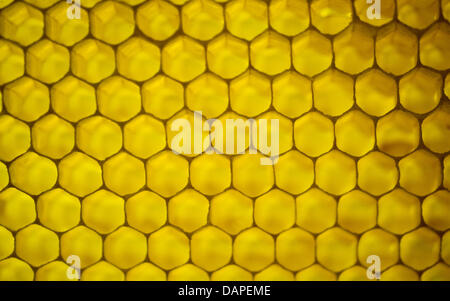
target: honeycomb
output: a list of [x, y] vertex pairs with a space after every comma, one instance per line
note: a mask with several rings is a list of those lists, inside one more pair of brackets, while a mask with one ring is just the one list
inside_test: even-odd
[[[380, 18], [369, 18], [367, 0], [81, 0], [81, 8], [56, 0], [0, 1], [0, 280], [67, 280], [68, 258], [74, 255], [80, 258], [81, 280], [366, 280], [367, 258], [372, 255], [380, 256], [382, 280], [450, 280], [450, 17], [450, 0], [381, 0]], [[199, 153], [193, 155], [181, 154], [170, 143], [176, 118], [192, 118], [192, 111], [202, 111], [205, 119], [278, 119], [280, 123], [280, 158], [274, 166], [258, 164], [266, 152], [238, 154], [233, 148], [222, 154]], [[78, 17], [68, 18], [72, 11], [78, 11]], [[212, 133], [200, 130], [201, 138]]]

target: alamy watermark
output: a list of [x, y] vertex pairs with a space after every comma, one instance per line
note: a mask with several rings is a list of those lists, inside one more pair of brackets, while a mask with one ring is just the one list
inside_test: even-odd
[[77, 19], [77, 20], [81, 19], [81, 0], [66, 0], [67, 3], [70, 4], [67, 10], [67, 15], [68, 19], [72, 20]]

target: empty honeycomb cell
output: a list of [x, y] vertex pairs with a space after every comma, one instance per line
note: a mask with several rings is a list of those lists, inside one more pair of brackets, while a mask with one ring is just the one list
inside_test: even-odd
[[304, 155], [297, 151], [293, 150], [281, 156], [278, 162], [274, 167], [275, 171], [275, 180], [277, 187], [292, 194], [300, 194], [307, 190], [314, 182], [314, 166], [312, 160]]
[[249, 281], [253, 280], [253, 277], [251, 273], [236, 265], [228, 265], [216, 271], [211, 274], [211, 280], [214, 281]]
[[444, 22], [440, 22], [433, 26], [421, 37], [420, 42], [420, 59], [421, 63], [427, 66], [437, 70], [444, 71], [450, 68], [450, 63], [448, 59], [446, 59], [450, 54], [450, 48], [448, 42], [450, 35], [450, 27], [448, 23]]
[[36, 275], [35, 280], [38, 281], [74, 281], [78, 280], [75, 278], [70, 280], [67, 276], [67, 271], [69, 267], [67, 264], [61, 261], [53, 261], [41, 267], [36, 271]]
[[393, 233], [401, 235], [419, 226], [421, 219], [421, 213], [420, 202], [418, 198], [401, 189], [395, 189], [395, 190], [381, 197], [378, 202], [378, 225], [384, 229]]
[[190, 168], [190, 180], [193, 187], [202, 193], [208, 195], [214, 195], [223, 191], [231, 185], [231, 173], [230, 162], [228, 158], [224, 156], [216, 154], [204, 154], [191, 161]]
[[425, 150], [419, 150], [404, 158], [399, 162], [400, 178], [399, 182], [402, 187], [410, 192], [419, 196], [424, 196], [433, 192], [441, 185], [442, 181], [441, 164], [438, 158], [431, 153]]
[[207, 55], [207, 61], [209, 70], [226, 79], [230, 79], [237, 76], [245, 71], [249, 65], [249, 52], [247, 43], [240, 40], [227, 33], [223, 33], [208, 44], [206, 53]]
[[81, 197], [83, 197], [95, 191], [102, 186], [103, 182], [102, 175], [102, 170], [98, 162], [85, 154], [80, 152], [74, 152], [69, 155], [59, 162], [58, 169], [58, 174], [59, 176], [58, 181], [62, 188], [75, 195]]
[[378, 31], [376, 39], [376, 59], [378, 66], [386, 72], [398, 76], [406, 73], [415, 67], [417, 63], [418, 45], [417, 37], [408, 29], [404, 26], [398, 23], [393, 23]]
[[126, 280], [129, 281], [165, 281], [166, 279], [166, 275], [164, 271], [154, 265], [150, 263], [145, 262], [129, 270], [126, 275]]
[[14, 161], [9, 168], [11, 183], [16, 187], [31, 195], [38, 195], [52, 188], [56, 183], [58, 175], [57, 172], [57, 168], [54, 162], [47, 158], [39, 155], [33, 152], [28, 152]]
[[367, 261], [367, 258], [372, 255], [376, 255], [380, 258], [381, 270], [384, 270], [389, 267], [397, 263], [399, 259], [399, 245], [398, 238], [394, 235], [377, 228], [364, 233], [359, 239], [358, 248], [358, 256], [360, 263], [366, 267], [370, 265]]
[[418, 121], [414, 115], [405, 111], [396, 110], [378, 120], [376, 130], [376, 139], [378, 148], [389, 155], [396, 157], [402, 157], [414, 151], [419, 146], [420, 132], [420, 126]]
[[211, 0], [193, 0], [183, 6], [181, 11], [183, 32], [192, 37], [203, 41], [211, 39], [223, 30], [224, 24], [223, 9], [221, 5]]
[[117, 153], [122, 148], [122, 132], [120, 127], [115, 123], [110, 120], [100, 116], [94, 116], [83, 120], [77, 124], [76, 133], [76, 143], [79, 149], [98, 160], [103, 160]]
[[292, 48], [293, 66], [297, 71], [310, 77], [318, 74], [330, 67], [333, 57], [331, 41], [314, 29], [308, 29], [308, 30], [294, 38], [292, 42]]
[[149, 260], [164, 269], [168, 270], [184, 264], [189, 260], [190, 254], [189, 239], [184, 233], [171, 226], [166, 226], [150, 235], [148, 241], [148, 246]]
[[268, 28], [268, 12], [267, 5], [264, 1], [256, 0], [233, 0], [226, 4], [225, 15], [226, 25], [229, 32], [237, 37], [250, 41]]
[[0, 227], [0, 241], [1, 239], [2, 243], [0, 246], [0, 260], [1, 260], [7, 257], [13, 253], [14, 249], [14, 244], [15, 240], [14, 237], [10, 231], [9, 231], [5, 228], [1, 226]]
[[279, 234], [276, 240], [276, 259], [281, 265], [290, 270], [295, 271], [302, 269], [309, 266], [315, 262], [315, 244], [314, 237], [310, 233], [298, 228], [292, 228]]
[[336, 200], [331, 196], [316, 188], [313, 188], [296, 198], [297, 209], [296, 220], [297, 225], [313, 233], [319, 233], [333, 226], [336, 221]]
[[324, 266], [334, 272], [338, 272], [350, 267], [356, 263], [357, 251], [357, 241], [356, 237], [348, 232], [337, 227], [335, 227], [324, 232], [318, 236], [316, 240], [317, 256], [317, 261]]
[[24, 0], [24, 1], [34, 5], [42, 9], [45, 8], [47, 8], [51, 6], [57, 2], [59, 1], [57, 0]]
[[313, 81], [314, 105], [316, 109], [327, 115], [334, 116], [338, 116], [349, 110], [354, 105], [354, 82], [351, 77], [335, 69], [331, 69], [316, 77]]
[[142, 232], [147, 233], [153, 232], [165, 224], [167, 215], [166, 201], [156, 194], [150, 191], [142, 191], [128, 199], [126, 203], [126, 215], [128, 224], [133, 227]]
[[179, 13], [176, 7], [165, 1], [161, 0], [152, 0], [145, 3], [137, 9], [136, 17], [137, 25], [142, 32], [147, 36], [151, 38], [159, 41], [168, 39], [170, 37], [177, 31], [180, 25], [180, 18]]
[[122, 227], [107, 236], [104, 242], [104, 255], [107, 261], [122, 269], [127, 269], [132, 267], [145, 260], [147, 253], [147, 241], [145, 236], [141, 233], [129, 227]]
[[397, 184], [399, 176], [395, 160], [388, 156], [380, 152], [375, 152], [370, 153], [359, 160], [357, 165], [358, 169], [358, 186], [365, 191], [366, 191], [375, 196], [379, 196], [393, 189]]
[[88, 8], [92, 8], [94, 6], [99, 2], [102, 0], [84, 0], [83, 2], [82, 0], [81, 6]]
[[176, 5], [179, 5], [180, 6], [186, 3], [188, 0], [168, 0], [171, 2]]
[[170, 151], [165, 151], [153, 157], [148, 161], [146, 166], [147, 170], [147, 186], [154, 191], [165, 197], [171, 197], [181, 190], [188, 184], [189, 172], [189, 164], [187, 160], [182, 157], [177, 155]]
[[83, 271], [81, 278], [82, 281], [123, 281], [125, 278], [124, 273], [119, 269], [113, 265], [105, 261], [101, 261]]
[[441, 257], [445, 263], [450, 264], [450, 231], [447, 231], [446, 233], [442, 235], [441, 253]]
[[351, 23], [353, 15], [352, 12], [352, 4], [350, 0], [337, 0], [333, 1], [323, 0], [315, 0], [311, 2], [311, 21], [314, 26], [320, 31], [325, 34], [329, 34], [333, 35], [338, 33], [347, 27]]
[[252, 41], [250, 45], [250, 57], [252, 66], [259, 71], [271, 75], [276, 75], [290, 68], [291, 64], [291, 56], [289, 40], [274, 31], [269, 30], [259, 36]]
[[257, 227], [253, 227], [242, 232], [235, 238], [233, 249], [233, 258], [236, 264], [237, 264], [252, 272], [260, 271], [271, 264], [274, 260], [274, 241], [271, 236]]
[[192, 80], [205, 71], [206, 66], [205, 57], [205, 50], [203, 46], [194, 40], [188, 37], [189, 36], [180, 35], [166, 44], [162, 50], [162, 69], [164, 73], [173, 78], [182, 82], [187, 82]]
[[411, 267], [416, 270], [421, 271], [433, 265], [439, 260], [440, 242], [440, 237], [434, 232], [428, 228], [422, 227], [418, 229], [406, 234], [401, 238], [400, 245], [400, 255], [403, 263]]
[[29, 148], [31, 144], [31, 137], [30, 128], [24, 123], [8, 115], [0, 115], [0, 159], [6, 161], [11, 161], [22, 154], [26, 152]]
[[255, 203], [254, 216], [256, 225], [262, 229], [272, 234], [277, 234], [291, 227], [295, 222], [295, 201], [293, 197], [283, 191], [276, 189], [274, 189], [256, 199]]
[[75, 144], [75, 131], [72, 125], [64, 120], [53, 114], [48, 114], [35, 123], [32, 128], [32, 142], [34, 150], [39, 153], [54, 159], [59, 159], [71, 152]]
[[160, 70], [160, 51], [158, 47], [142, 38], [132, 37], [122, 44], [117, 49], [117, 68], [119, 73], [125, 77], [137, 81], [143, 81], [150, 78]]
[[254, 280], [257, 281], [292, 281], [294, 280], [294, 276], [292, 272], [286, 270], [279, 265], [277, 264], [273, 264], [262, 271], [256, 274], [255, 275]]
[[9, 183], [9, 175], [7, 166], [0, 162], [0, 191], [2, 191]]
[[158, 75], [142, 85], [142, 97], [143, 107], [146, 112], [151, 114], [160, 119], [167, 119], [169, 118], [178, 111], [183, 108], [184, 102], [184, 89], [181, 84], [163, 75]]
[[444, 160], [443, 177], [444, 177], [443, 184], [444, 187], [450, 190], [450, 156], [447, 156]]
[[224, 266], [230, 261], [232, 254], [232, 240], [230, 236], [216, 227], [208, 226], [193, 234], [191, 241], [191, 258], [194, 264], [208, 271], [214, 271]]
[[15, 0], [0, 0], [0, 8], [3, 8], [7, 6], [13, 2]]
[[47, 87], [41, 83], [25, 76], [5, 86], [3, 91], [4, 103], [6, 110], [12, 115], [24, 121], [28, 122], [35, 121], [49, 110], [50, 100], [49, 91]]
[[19, 231], [16, 235], [16, 252], [17, 256], [24, 260], [32, 266], [37, 267], [49, 262], [57, 258], [59, 254], [59, 240], [57, 235], [53, 232], [37, 224], [33, 224]]
[[198, 229], [207, 223], [208, 212], [209, 208], [209, 201], [205, 196], [192, 189], [187, 189], [182, 192], [171, 199], [168, 204], [168, 217], [169, 223], [178, 227], [187, 232], [192, 232]]
[[232, 179], [234, 187], [241, 192], [251, 197], [256, 197], [268, 191], [274, 185], [274, 180], [273, 167], [269, 165], [260, 165], [261, 161], [264, 157], [258, 154], [250, 155], [252, 154], [243, 154], [232, 159], [232, 173], [233, 175]]
[[294, 124], [294, 139], [296, 148], [307, 155], [313, 157], [317, 157], [331, 150], [334, 143], [334, 126], [332, 121], [318, 112], [310, 112], [296, 120]]
[[146, 115], [139, 115], [124, 126], [124, 148], [139, 158], [146, 159], [165, 148], [166, 144], [166, 138], [164, 125], [161, 121], [157, 120], [150, 116]]
[[72, 255], [77, 255], [80, 259], [80, 267], [83, 268], [87, 267], [97, 262], [101, 259], [103, 252], [103, 244], [101, 236], [94, 231], [84, 226], [79, 226], [66, 232], [61, 236], [61, 255], [65, 261]]
[[106, 190], [100, 190], [85, 198], [82, 202], [82, 219], [86, 225], [101, 234], [109, 234], [125, 222], [124, 200], [113, 193]]
[[145, 167], [143, 162], [125, 152], [121, 152], [103, 163], [103, 174], [105, 185], [114, 192], [120, 195], [128, 195], [136, 192], [144, 186], [146, 182]]
[[135, 6], [140, 4], [144, 2], [146, 0], [119, 0], [119, 1], [130, 5], [131, 6]]
[[398, 11], [397, 16], [398, 20], [407, 25], [414, 28], [419, 29], [423, 29], [427, 27], [438, 19], [440, 14], [439, 0], [397, 0], [397, 7]]
[[25, 59], [23, 50], [19, 47], [12, 43], [6, 40], [1, 39], [0, 42], [0, 84], [4, 84], [12, 81], [24, 75], [25, 68]]
[[209, 277], [207, 273], [203, 270], [196, 266], [188, 263], [169, 272], [168, 275], [168, 281], [208, 281]]
[[316, 184], [322, 189], [332, 194], [341, 195], [349, 191], [355, 187], [356, 183], [356, 166], [355, 162], [352, 158], [337, 150], [332, 150], [332, 151], [324, 155], [317, 159], [315, 168], [316, 174]]
[[338, 280], [341, 281], [368, 281], [366, 268], [365, 270], [362, 266], [354, 266], [344, 271], [339, 275]]
[[320, 265], [319, 264], [315, 264], [301, 271], [296, 274], [296, 280], [299, 281], [336, 281], [337, 277], [336, 274], [324, 268]]
[[337, 210], [337, 221], [340, 226], [351, 232], [359, 234], [364, 232], [374, 227], [377, 221], [377, 203], [376, 199], [365, 193], [358, 190], [354, 190], [342, 196], [339, 200]]
[[135, 26], [134, 13], [132, 9], [128, 6], [114, 1], [104, 1], [94, 7], [90, 12], [90, 23], [91, 25], [90, 30], [93, 36], [109, 44], [115, 45], [124, 41], [133, 34]]
[[34, 277], [34, 273], [31, 267], [25, 262], [13, 257], [11, 257], [4, 260], [0, 261], [0, 281], [33, 281]]
[[422, 281], [449, 281], [450, 279], [450, 268], [447, 264], [439, 263], [427, 270], [422, 273], [421, 278]]
[[450, 142], [448, 138], [450, 135], [450, 106], [445, 103], [435, 111], [426, 117], [422, 123], [422, 138], [425, 146], [434, 152], [439, 153], [445, 153], [450, 151]]
[[255, 138], [257, 134], [251, 138], [250, 131], [256, 131], [257, 127], [254, 119], [248, 119], [231, 111], [230, 111], [223, 114], [212, 122], [210, 126], [211, 130], [211, 141], [216, 153], [220, 153], [231, 154], [231, 155], [244, 153], [249, 147], [250, 143], [256, 143]]
[[[257, 135], [258, 149], [261, 153], [272, 157], [289, 151], [293, 146], [293, 126], [291, 121], [287, 118], [274, 111], [270, 111], [259, 116], [256, 120], [256, 126], [258, 129]], [[273, 121], [277, 121], [278, 125], [273, 126]], [[277, 150], [273, 150], [276, 146]]]
[[376, 15], [376, 11], [367, 3], [367, 0], [355, 0], [354, 3], [356, 13], [360, 20], [371, 25], [378, 27], [386, 24], [392, 21], [394, 17], [396, 8], [395, 0], [389, 0], [379, 1], [380, 5], [380, 14], [378, 19]]
[[426, 224], [431, 227], [439, 231], [445, 231], [450, 228], [450, 193], [446, 190], [440, 190], [427, 197], [422, 204], [422, 210], [423, 218]]
[[381, 280], [386, 281], [418, 281], [419, 279], [419, 275], [413, 270], [403, 265], [395, 265], [382, 273], [381, 276]]
[[271, 27], [280, 33], [287, 36], [294, 36], [302, 32], [307, 29], [310, 24], [310, 20], [309, 9], [308, 1], [304, 0], [276, 0], [270, 2], [269, 7], [269, 15], [270, 23]]
[[71, 51], [71, 70], [74, 75], [91, 83], [97, 83], [111, 75], [114, 71], [116, 67], [114, 50], [110, 46], [95, 39], [85, 39], [74, 46]]
[[339, 69], [350, 74], [357, 74], [371, 67], [374, 62], [374, 31], [369, 27], [361, 23], [354, 23], [344, 31], [337, 36], [336, 37], [333, 42], [333, 47], [335, 55], [335, 66]]
[[216, 196], [211, 200], [210, 211], [210, 220], [212, 224], [229, 233], [229, 234], [236, 235], [244, 229], [249, 228], [253, 223], [253, 201], [238, 191], [231, 189]]
[[[193, 111], [200, 111], [208, 118], [213, 118], [219, 116], [227, 109], [229, 92], [227, 83], [218, 77], [211, 73], [206, 73], [189, 83], [186, 89], [186, 106]], [[205, 0], [197, 0], [201, 2]]]
[[37, 211], [39, 220], [41, 224], [54, 231], [60, 232], [64, 232], [77, 225], [80, 221], [81, 205], [79, 199], [59, 188], [57, 188], [41, 195], [37, 201]]
[[39, 10], [22, 2], [16, 2], [11, 5], [3, 9], [0, 13], [0, 34], [5, 38], [18, 43], [23, 46], [28, 46], [41, 38], [44, 31], [44, 16]]
[[16, 231], [22, 228], [35, 221], [36, 217], [35, 203], [33, 199], [28, 195], [12, 187], [7, 189], [0, 193], [0, 224], [4, 226], [12, 231]]

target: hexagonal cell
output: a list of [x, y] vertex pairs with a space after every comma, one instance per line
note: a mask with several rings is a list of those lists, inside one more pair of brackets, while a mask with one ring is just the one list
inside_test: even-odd
[[385, 281], [418, 281], [419, 279], [419, 275], [413, 270], [403, 265], [395, 265], [382, 273], [381, 278]]
[[358, 249], [358, 257], [361, 264], [367, 267], [370, 265], [367, 261], [367, 258], [371, 255], [376, 254], [376, 256], [379, 256], [381, 265], [381, 270], [384, 270], [393, 265], [397, 263], [399, 259], [399, 242], [397, 237], [391, 234], [380, 229], [373, 229], [363, 234], [359, 240]]
[[162, 70], [168, 75], [182, 82], [186, 82], [190, 81], [205, 71], [206, 66], [205, 57], [205, 50], [203, 46], [194, 40], [186, 36], [178, 36], [165, 45], [162, 51]]
[[123, 196], [137, 192], [140, 189], [145, 185], [146, 179], [144, 163], [125, 152], [121, 152], [104, 162], [103, 167], [103, 175], [105, 184], [109, 189], [118, 194]]
[[37, 81], [25, 76], [5, 86], [3, 91], [4, 95], [4, 104], [7, 111], [12, 115], [24, 121], [29, 122], [35, 121], [49, 110], [50, 102], [49, 90], [46, 86]]
[[10, 82], [24, 75], [25, 68], [25, 62], [24, 53], [22, 49], [14, 44], [6, 40], [1, 39], [0, 42], [0, 84], [2, 85], [6, 83]]
[[209, 208], [209, 202], [207, 198], [201, 194], [192, 189], [187, 189], [169, 200], [168, 207], [168, 217], [169, 223], [178, 227], [187, 232], [193, 232], [207, 223], [208, 212]]
[[106, 78], [112, 75], [116, 67], [114, 50], [108, 45], [94, 39], [85, 39], [73, 47], [71, 51], [71, 70], [74, 75], [83, 79], [91, 83], [97, 83]]
[[16, 2], [11, 5], [3, 9], [0, 13], [0, 33], [3, 37], [16, 42], [24, 46], [28, 46], [41, 38], [44, 30], [44, 16], [39, 10], [22, 2]]
[[77, 281], [77, 279], [69, 279], [67, 276], [67, 271], [69, 267], [65, 262], [61, 261], [53, 261], [39, 268], [36, 272], [35, 281]]
[[61, 189], [57, 188], [41, 195], [37, 201], [37, 211], [39, 220], [41, 224], [57, 232], [64, 232], [72, 228], [78, 224], [80, 220], [81, 205], [79, 199]]
[[97, 4], [97, 3], [101, 1], [102, 0], [86, 0], [81, 3], [81, 6], [87, 8], [91, 8]]
[[188, 261], [190, 256], [190, 252], [189, 239], [184, 233], [171, 226], [166, 226], [150, 235], [148, 241], [148, 246], [149, 260], [164, 269], [169, 270], [178, 266], [182, 265]]
[[399, 21], [411, 27], [418, 29], [423, 29], [429, 26], [439, 18], [440, 13], [439, 0], [397, 0], [397, 8], [398, 10], [397, 17]]
[[330, 67], [333, 57], [331, 41], [320, 33], [313, 29], [310, 29], [294, 38], [292, 42], [292, 49], [293, 65], [297, 71], [310, 77], [318, 74]]
[[212, 224], [227, 232], [232, 235], [236, 235], [243, 230], [251, 226], [253, 222], [253, 201], [239, 192], [231, 189], [215, 197], [211, 200], [210, 211], [210, 220]]
[[81, 278], [82, 281], [123, 281], [125, 277], [122, 271], [111, 264], [105, 261], [101, 261], [83, 271]]
[[408, 233], [401, 238], [400, 245], [400, 256], [404, 264], [405, 264], [419, 271], [423, 270], [433, 265], [439, 260], [440, 242], [440, 236], [428, 228], [422, 227], [412, 232]]
[[294, 276], [292, 272], [286, 270], [279, 265], [277, 264], [273, 264], [262, 271], [256, 274], [255, 275], [254, 280], [257, 281], [292, 281], [294, 280]]
[[276, 75], [290, 68], [291, 64], [291, 59], [290, 44], [288, 39], [279, 34], [274, 31], [268, 30], [252, 41], [250, 47], [250, 53], [251, 63], [254, 68], [269, 75]]
[[256, 225], [266, 231], [273, 234], [277, 234], [291, 227], [295, 221], [295, 202], [293, 197], [283, 191], [276, 189], [274, 189], [256, 199], [255, 204], [254, 216]]
[[335, 125], [336, 145], [340, 150], [345, 152], [350, 155], [359, 157], [363, 156], [373, 148], [375, 143], [375, 127], [372, 119], [360, 111], [355, 110], [347, 113], [338, 119]]
[[275, 166], [275, 175], [276, 185], [281, 189], [293, 194], [299, 194], [307, 190], [314, 183], [314, 166], [312, 160], [297, 151], [293, 150], [280, 157], [279, 160]]
[[0, 8], [3, 8], [7, 6], [13, 2], [15, 0], [1, 0], [0, 3]]
[[101, 236], [92, 230], [84, 226], [79, 226], [65, 233], [61, 237], [61, 256], [66, 260], [70, 255], [76, 254], [80, 259], [80, 265], [82, 269], [93, 264], [100, 260], [102, 256], [103, 244]]
[[426, 224], [431, 227], [439, 231], [444, 231], [450, 228], [450, 193], [446, 190], [441, 190], [429, 196], [423, 201], [422, 206], [422, 210], [423, 218]]
[[274, 240], [270, 235], [256, 227], [254, 227], [241, 232], [235, 239], [233, 249], [233, 258], [236, 263], [237, 264], [252, 272], [260, 271], [269, 265], [274, 261]]
[[348, 0], [337, 0], [333, 1], [323, 0], [314, 0], [311, 4], [311, 20], [312, 24], [320, 31], [324, 34], [328, 34], [333, 35], [338, 33], [348, 26], [351, 23], [353, 15], [352, 14], [352, 3]]
[[155, 193], [148, 191], [142, 191], [127, 200], [126, 205], [126, 215], [128, 224], [140, 231], [146, 233], [150, 233], [158, 229], [165, 224], [167, 217], [167, 210], [166, 201]]
[[444, 22], [440, 22], [435, 25], [428, 30], [425, 34], [423, 34], [420, 40], [420, 59], [421, 63], [427, 66], [440, 71], [444, 71], [450, 68], [450, 63], [445, 58], [449, 56], [450, 52], [448, 45], [444, 42], [450, 38], [450, 26]]
[[[214, 195], [223, 191], [231, 185], [231, 175], [230, 162], [228, 158], [224, 156], [215, 154], [204, 154], [192, 160], [190, 167], [190, 180], [193, 187], [206, 195]], [[210, 176], [214, 174], [214, 178]]]
[[210, 42], [207, 47], [207, 56], [208, 68], [213, 72], [226, 79], [230, 79], [235, 77], [244, 72], [249, 67], [249, 57], [248, 44], [225, 32]]
[[42, 9], [47, 8], [51, 6], [57, 2], [59, 1], [57, 0], [24, 0], [24, 1], [34, 5]]
[[421, 218], [421, 212], [420, 203], [418, 198], [408, 193], [402, 189], [397, 189], [381, 197], [378, 202], [378, 225], [383, 228], [395, 234], [403, 234], [415, 228], [420, 224]]
[[34, 277], [34, 273], [31, 267], [25, 262], [13, 257], [11, 257], [4, 260], [0, 261], [0, 281], [33, 281]]
[[77, 146], [84, 152], [92, 156], [98, 160], [104, 160], [118, 152], [122, 146], [122, 132], [120, 127], [115, 123], [110, 120], [100, 116], [94, 116], [77, 123], [76, 138]]
[[24, 227], [33, 222], [36, 218], [35, 202], [30, 196], [20, 191], [15, 188], [9, 188], [0, 193], [0, 224], [13, 231], [16, 231]]
[[443, 178], [444, 176], [443, 185], [444, 187], [450, 190], [450, 156], [448, 156], [444, 159]]
[[446, 96], [450, 98], [450, 74], [447, 74], [446, 78], [445, 79], [445, 83], [444, 92]]
[[196, 266], [188, 263], [169, 272], [168, 275], [168, 281], [209, 281], [209, 277], [207, 273], [203, 270]]
[[299, 281], [336, 281], [337, 277], [336, 274], [324, 268], [320, 265], [319, 264], [315, 264], [301, 271], [296, 274], [296, 280]]
[[439, 153], [445, 153], [450, 151], [450, 142], [448, 138], [450, 134], [450, 107], [448, 104], [444, 103], [441, 107], [426, 117], [422, 124], [422, 138], [425, 146], [434, 152]]
[[227, 28], [230, 33], [240, 38], [250, 41], [268, 28], [268, 16], [267, 5], [265, 2], [258, 0], [234, 0], [226, 4], [225, 16]]
[[[255, 136], [257, 137], [256, 141], [252, 141], [254, 147], [256, 147], [256, 142], [258, 142], [257, 148], [262, 154], [273, 157], [288, 151], [293, 148], [293, 126], [290, 120], [274, 111], [270, 111], [259, 116], [256, 120], [256, 128], [259, 130]], [[274, 125], [272, 121], [276, 121], [279, 125]], [[271, 128], [276, 126], [276, 130]]]
[[332, 121], [320, 113], [316, 112], [311, 112], [299, 118], [294, 124], [294, 135], [295, 147], [307, 155], [313, 157], [317, 157], [329, 151], [333, 147], [334, 141], [334, 126]]
[[393, 109], [394, 109], [397, 103], [397, 84], [394, 78], [390, 77], [379, 69], [372, 69], [358, 77], [355, 84], [355, 96], [357, 105], [366, 113], [377, 117], [381, 117]]
[[443, 17], [448, 21], [450, 20], [450, 1], [448, 0], [442, 0], [441, 5]]
[[336, 221], [336, 200], [331, 196], [316, 188], [313, 188], [296, 198], [297, 209], [296, 220], [297, 225], [313, 233], [319, 233], [333, 226]]
[[442, 181], [441, 164], [438, 158], [431, 153], [425, 150], [419, 150], [404, 158], [399, 162], [400, 178], [400, 186], [412, 193], [420, 196], [424, 196], [436, 190], [441, 185]]
[[356, 165], [353, 159], [338, 150], [333, 150], [317, 159], [315, 168], [316, 174], [316, 184], [322, 189], [332, 194], [341, 195], [349, 191], [355, 187], [356, 183]]
[[272, 97], [270, 80], [264, 75], [253, 70], [250, 70], [230, 82], [230, 102], [232, 110], [239, 114], [249, 117], [254, 117], [267, 110], [270, 106]]
[[272, 28], [284, 35], [289, 36], [294, 36], [302, 32], [307, 29], [310, 24], [309, 7], [307, 0], [276, 0], [270, 2], [269, 7], [269, 14], [270, 24]]
[[122, 44], [117, 49], [117, 68], [119, 73], [123, 76], [130, 79], [138, 81], [143, 81], [150, 78], [160, 70], [160, 51], [158, 47], [142, 38], [136, 37], [132, 37]]
[[56, 183], [58, 174], [57, 173], [57, 168], [54, 162], [45, 157], [39, 155], [33, 152], [28, 152], [14, 161], [9, 167], [9, 171], [11, 179], [11, 183], [16, 187], [31, 195], [38, 195], [52, 188]]
[[94, 37], [107, 43], [115, 45], [124, 41], [134, 33], [135, 23], [133, 10], [129, 6], [113, 1], [104, 1], [94, 7], [90, 12], [90, 22], [91, 26], [90, 31]]
[[376, 58], [378, 66], [386, 72], [398, 76], [406, 73], [415, 67], [417, 63], [418, 43], [416, 35], [404, 26], [398, 23], [393, 23], [378, 31], [376, 39]]
[[146, 165], [147, 171], [147, 186], [154, 191], [165, 197], [170, 197], [182, 190], [187, 185], [189, 176], [189, 164], [187, 160], [182, 157], [177, 155], [170, 151], [164, 151], [149, 160]]
[[9, 183], [9, 175], [7, 166], [0, 162], [0, 191], [2, 191]]
[[358, 190], [354, 190], [344, 195], [339, 199], [337, 211], [337, 220], [339, 225], [351, 232], [358, 234], [362, 233], [374, 227], [377, 221], [377, 203], [376, 199], [363, 192]]
[[112, 232], [125, 222], [124, 200], [120, 197], [106, 190], [100, 190], [85, 198], [82, 202], [82, 219], [86, 225], [101, 234], [107, 234]]
[[366, 281], [368, 280], [367, 276], [367, 272], [365, 268], [364, 268], [360, 266], [356, 265], [344, 271], [338, 276], [338, 281]]
[[31, 144], [31, 136], [29, 127], [23, 122], [8, 115], [2, 115], [0, 118], [0, 158], [1, 160], [9, 162], [24, 153], [28, 150]]
[[251, 273], [236, 265], [232, 264], [233, 265], [228, 265], [216, 271], [211, 274], [211, 280], [214, 281], [249, 281], [253, 280], [253, 277]]
[[165, 40], [172, 36], [178, 29], [180, 25], [180, 18], [178, 10], [176, 7], [162, 0], [151, 0], [142, 5], [137, 9], [136, 18], [137, 24], [139, 28], [146, 36], [159, 41]]
[[75, 142], [75, 131], [71, 124], [53, 114], [49, 114], [44, 117], [34, 124], [32, 130], [32, 138], [33, 148], [39, 153], [54, 159], [60, 159], [69, 153], [73, 149]]
[[376, 11], [373, 9], [371, 9], [369, 15], [368, 12], [369, 7], [367, 1], [368, 0], [355, 0], [354, 5], [356, 13], [360, 20], [371, 25], [379, 27], [388, 23], [391, 22], [394, 17], [396, 7], [395, 4], [395, 0], [388, 0], [380, 1], [380, 18], [376, 18]]
[[394, 157], [402, 157], [414, 151], [419, 146], [420, 132], [420, 128], [418, 120], [411, 114], [407, 112], [399, 110], [396, 110], [378, 120], [376, 130], [376, 139], [378, 148], [382, 151]]
[[16, 235], [16, 252], [17, 256], [33, 266], [37, 267], [49, 262], [57, 258], [59, 254], [59, 240], [57, 235], [53, 232], [37, 224], [33, 224], [19, 231]]
[[221, 32], [224, 26], [223, 9], [221, 5], [211, 0], [195, 0], [188, 3], [182, 7], [182, 23], [183, 31], [188, 35], [192, 37], [203, 41], [212, 39], [216, 35]]
[[441, 253], [441, 257], [448, 265], [450, 262], [450, 231], [447, 231], [446, 233], [442, 235]]
[[398, 181], [398, 172], [395, 160], [387, 156], [380, 152], [372, 152], [359, 160], [357, 165], [358, 167], [358, 186], [365, 191], [369, 192], [371, 195], [379, 196], [393, 189], [396, 185]]
[[332, 271], [337, 272], [341, 271], [355, 264], [357, 259], [356, 257], [357, 249], [357, 240], [355, 236], [340, 228], [336, 227], [328, 230], [318, 236], [316, 240], [317, 246], [317, 261]]
[[421, 277], [421, 281], [449, 281], [450, 279], [450, 269], [448, 265], [441, 263], [439, 263], [422, 273]]
[[145, 262], [129, 270], [126, 275], [126, 280], [129, 281], [166, 281], [167, 279], [165, 272], [159, 268], [152, 264]]
[[0, 247], [0, 260], [1, 260], [7, 257], [13, 253], [15, 247], [14, 244], [14, 237], [10, 231], [9, 231], [5, 228], [1, 226], [0, 227], [0, 238], [2, 242], [2, 244]]
[[276, 257], [278, 262], [286, 268], [293, 271], [297, 271], [310, 265], [315, 262], [315, 244], [314, 237], [309, 233], [298, 228], [292, 228], [279, 234], [276, 240]]
[[273, 167], [269, 165], [261, 165], [260, 163], [263, 156], [258, 154], [244, 154], [233, 158], [232, 162], [233, 184], [236, 189], [251, 197], [256, 197], [268, 191], [274, 185], [274, 180]]
[[147, 244], [146, 237], [141, 233], [129, 227], [121, 227], [106, 237], [104, 244], [104, 255], [107, 261], [122, 269], [127, 269], [136, 265], [145, 260], [147, 253]]

